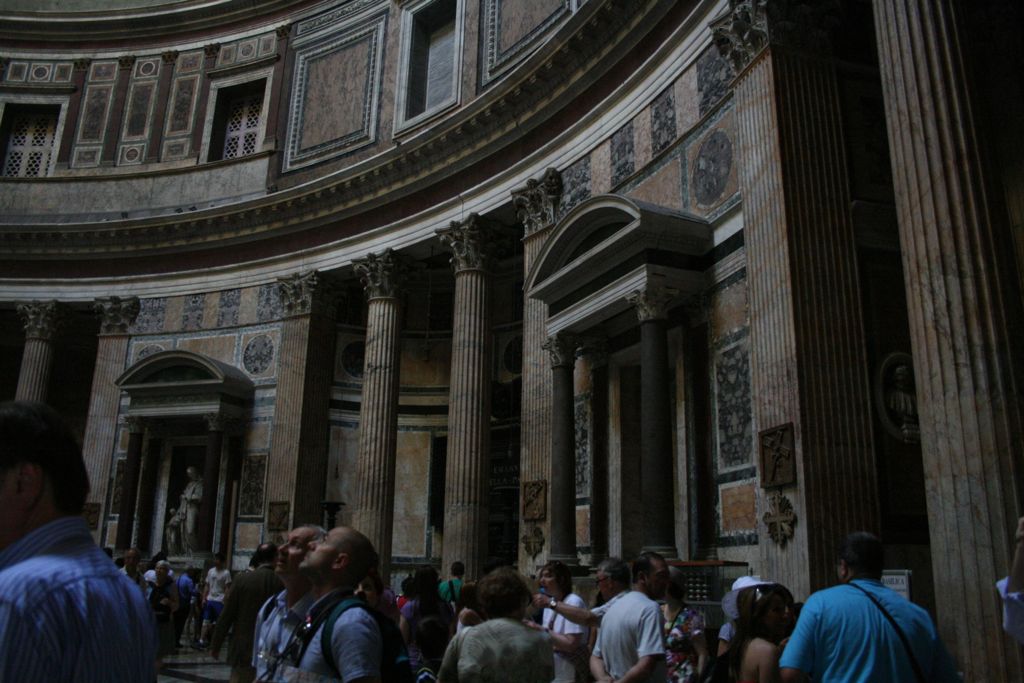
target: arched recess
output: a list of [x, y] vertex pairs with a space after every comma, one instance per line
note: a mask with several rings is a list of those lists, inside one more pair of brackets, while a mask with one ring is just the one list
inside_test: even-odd
[[[241, 431], [242, 418], [251, 410], [254, 385], [241, 369], [194, 352], [174, 350], [155, 353], [134, 364], [115, 381], [128, 398], [125, 420], [129, 437], [120, 491], [118, 514], [117, 548], [137, 545], [144, 551], [164, 550], [169, 556], [199, 564], [209, 560], [215, 550], [230, 554], [242, 450]], [[228, 458], [222, 462], [226, 444]]]

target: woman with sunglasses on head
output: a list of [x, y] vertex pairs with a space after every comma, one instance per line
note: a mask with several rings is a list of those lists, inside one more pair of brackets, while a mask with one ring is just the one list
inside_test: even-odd
[[[563, 562], [553, 561], [543, 566], [539, 575], [539, 583], [542, 592], [552, 600], [551, 604], [544, 608], [542, 626], [550, 634], [554, 652], [555, 676], [552, 683], [573, 683], [577, 678], [577, 667], [575, 661], [586, 662], [589, 669], [589, 651], [585, 650], [588, 643], [589, 628], [568, 620], [554, 610], [552, 606], [560, 602], [570, 606], [586, 609], [586, 604], [581, 597], [572, 592], [572, 579], [570, 570]], [[586, 672], [581, 664], [580, 670]]]
[[761, 584], [741, 590], [736, 599], [738, 617], [735, 622], [735, 631], [728, 654], [731, 678], [738, 683], [777, 683], [780, 679], [778, 663], [781, 652], [780, 644], [791, 632], [793, 625], [792, 607], [793, 597], [789, 590], [778, 584]]

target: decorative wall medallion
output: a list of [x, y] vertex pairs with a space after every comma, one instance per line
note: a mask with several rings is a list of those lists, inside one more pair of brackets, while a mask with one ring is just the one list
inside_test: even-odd
[[693, 168], [692, 179], [695, 200], [700, 205], [709, 206], [720, 198], [726, 187], [732, 164], [732, 142], [723, 130], [714, 130], [700, 145]]
[[874, 385], [876, 408], [884, 429], [893, 437], [907, 443], [918, 443], [920, 439], [919, 419], [916, 401], [916, 389], [912, 358], [909, 354], [902, 352], [893, 352], [883, 359], [876, 373]]
[[534, 526], [522, 536], [521, 540], [524, 548], [533, 560], [538, 555], [544, 547], [545, 539], [542, 529], [540, 527]]
[[761, 474], [761, 486], [765, 489], [775, 488], [794, 484], [796, 480], [795, 449], [794, 444], [794, 427], [791, 422], [786, 424], [760, 431], [758, 435], [759, 443]]
[[363, 377], [365, 357], [365, 343], [361, 341], [348, 343], [343, 349], [341, 359], [343, 369], [352, 378], [360, 379]]
[[86, 521], [88, 528], [94, 530], [99, 529], [100, 514], [101, 504], [96, 502], [85, 503], [83, 507], [82, 516]]
[[523, 519], [527, 521], [541, 521], [546, 519], [546, 480], [536, 480], [523, 483]]
[[278, 502], [270, 502], [268, 506], [267, 527], [269, 531], [287, 531], [290, 527], [290, 503], [286, 501], [280, 501]]
[[763, 520], [767, 527], [770, 538], [777, 544], [783, 547], [794, 537], [794, 529], [797, 519], [791, 503], [787, 497], [780, 493], [772, 493], [769, 499], [769, 510], [764, 513]]
[[243, 366], [249, 374], [255, 375], [259, 375], [265, 372], [271, 365], [274, 359], [275, 348], [273, 340], [267, 335], [259, 335], [250, 340], [247, 344], [243, 352]]

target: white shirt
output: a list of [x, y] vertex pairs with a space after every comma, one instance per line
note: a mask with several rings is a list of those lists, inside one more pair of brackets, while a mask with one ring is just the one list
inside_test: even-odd
[[622, 595], [604, 615], [593, 654], [603, 659], [607, 671], [616, 679], [620, 678], [644, 656], [658, 656], [658, 663], [648, 681], [662, 681], [666, 680], [665, 649], [663, 631], [663, 617], [659, 605], [640, 591], [630, 591]]
[[[553, 633], [568, 635], [581, 634], [580, 643], [587, 645], [589, 634], [589, 628], [567, 620], [563, 615], [556, 614], [551, 608], [545, 608], [543, 614], [543, 625]], [[555, 676], [552, 683], [573, 683], [575, 679], [575, 667], [567, 655], [555, 649], [554, 655]], [[566, 605], [586, 609], [586, 605], [582, 598], [575, 594], [569, 594], [561, 601]]]
[[207, 599], [213, 601], [224, 602], [227, 587], [231, 582], [231, 575], [229, 570], [225, 568], [218, 571], [215, 567], [211, 567], [207, 575], [207, 580], [208, 592]]
[[[279, 659], [290, 642], [295, 629], [304, 623], [305, 616], [314, 602], [313, 592], [308, 592], [289, 609], [286, 603], [286, 589], [271, 597], [259, 610], [256, 621], [252, 664], [256, 670], [258, 681], [285, 681]], [[265, 621], [263, 617], [267, 604], [274, 604], [273, 608]], [[285, 659], [281, 663], [288, 664]]]
[[1007, 592], [1008, 577], [997, 582], [996, 586], [1003, 601], [1003, 627], [1005, 631], [1019, 642], [1024, 644], [1024, 592]]

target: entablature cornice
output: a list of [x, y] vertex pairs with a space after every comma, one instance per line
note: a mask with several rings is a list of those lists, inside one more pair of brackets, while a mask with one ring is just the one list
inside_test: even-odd
[[[674, 4], [668, 0], [608, 0], [587, 3], [535, 54], [526, 60], [510, 77], [444, 121], [363, 162], [313, 182], [271, 193], [250, 201], [178, 215], [87, 223], [0, 223], [0, 257], [65, 258], [98, 258], [114, 254], [146, 256], [218, 247], [242, 241], [248, 242], [313, 230], [358, 215], [422, 189], [434, 187], [530, 134], [587, 88], [606, 75], [619, 58], [628, 53]], [[45, 179], [33, 182], [59, 182], [66, 179]], [[323, 231], [325, 240], [331, 239], [328, 231]], [[447, 190], [458, 194], [457, 186]]]

